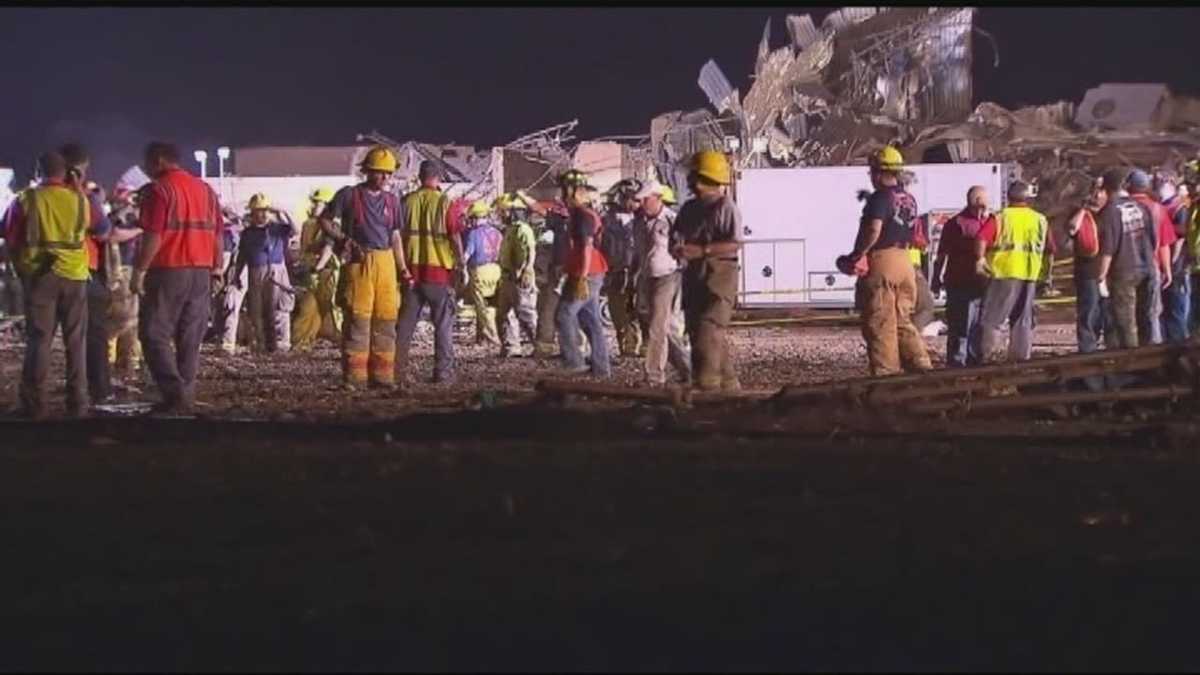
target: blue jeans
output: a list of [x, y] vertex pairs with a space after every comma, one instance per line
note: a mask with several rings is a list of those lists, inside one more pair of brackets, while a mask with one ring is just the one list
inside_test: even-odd
[[[1200, 331], [1200, 292], [1193, 292], [1190, 299], [1189, 328], [1190, 332], [1194, 333]], [[1190, 284], [1193, 289], [1200, 288], [1200, 273], [1192, 273], [1190, 276]]]
[[1182, 272], [1173, 278], [1172, 284], [1162, 292], [1163, 311], [1161, 317], [1162, 331], [1165, 342], [1176, 343], [1182, 343], [1188, 338], [1190, 306], [1192, 301], [1191, 294], [1191, 278], [1186, 272]]
[[1074, 279], [1076, 294], [1077, 332], [1078, 349], [1080, 353], [1091, 353], [1098, 350], [1101, 337], [1108, 333], [1108, 301], [1100, 296], [1098, 280], [1085, 278], [1077, 275]]
[[982, 363], [980, 321], [983, 296], [983, 289], [969, 288], [947, 288], [946, 314], [948, 329], [946, 362], [948, 367], [976, 366]]
[[569, 369], [578, 369], [584, 366], [581, 346], [575, 338], [581, 327], [591, 346], [591, 369], [594, 376], [606, 378], [611, 376], [607, 339], [601, 320], [599, 297], [604, 278], [603, 274], [589, 276], [587, 280], [589, 291], [588, 299], [584, 301], [575, 300], [564, 295], [560, 300], [556, 318], [560, 350]]

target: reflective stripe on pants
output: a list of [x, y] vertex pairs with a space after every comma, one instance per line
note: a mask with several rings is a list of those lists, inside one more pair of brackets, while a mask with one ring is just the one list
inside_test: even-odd
[[395, 331], [400, 302], [394, 254], [388, 249], [367, 252], [361, 263], [352, 263], [343, 267], [343, 306], [347, 311], [343, 349], [343, 370], [346, 381], [353, 383], [365, 383], [369, 378], [376, 383], [389, 384], [394, 382]]

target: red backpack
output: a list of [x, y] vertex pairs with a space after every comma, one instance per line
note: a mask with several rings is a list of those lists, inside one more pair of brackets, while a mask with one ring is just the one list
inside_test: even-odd
[[1085, 258], [1095, 257], [1099, 252], [1099, 244], [1098, 229], [1094, 216], [1090, 210], [1084, 209], [1079, 219], [1078, 229], [1073, 234], [1075, 252], [1077, 256]]

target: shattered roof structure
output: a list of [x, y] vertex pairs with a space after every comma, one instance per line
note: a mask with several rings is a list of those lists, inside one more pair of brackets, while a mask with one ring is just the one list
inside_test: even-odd
[[1166, 103], [1171, 96], [1165, 84], [1140, 84], [1108, 83], [1087, 91], [1075, 117], [1075, 123], [1083, 128], [1145, 130], [1162, 128], [1167, 121]]
[[[790, 44], [771, 50], [769, 19], [758, 47], [753, 83], [743, 99], [711, 60], [702, 68], [699, 83], [718, 113], [730, 112], [737, 120], [733, 134], [741, 139], [737, 159], [742, 166], [839, 164], [862, 160], [870, 151], [908, 136], [912, 127], [963, 119], [972, 106], [972, 38], [975, 9], [959, 7], [914, 7], [892, 8], [850, 7], [829, 14], [818, 28], [809, 15], [786, 17]], [[686, 154], [685, 143], [668, 142], [671, 154]], [[668, 159], [656, 151], [657, 160]], [[652, 123], [652, 137], [659, 138]]]

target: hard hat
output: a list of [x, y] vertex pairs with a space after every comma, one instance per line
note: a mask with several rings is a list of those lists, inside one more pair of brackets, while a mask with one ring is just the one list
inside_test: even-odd
[[485, 200], [475, 200], [470, 206], [468, 210], [468, 217], [475, 218], [479, 218], [487, 216], [491, 210], [491, 208]]
[[397, 161], [394, 155], [390, 149], [384, 146], [375, 146], [368, 151], [361, 164], [361, 168], [365, 171], [380, 171], [390, 173], [394, 173], [397, 168]]
[[889, 145], [872, 154], [869, 161], [872, 167], [883, 171], [901, 171], [904, 167], [904, 159], [900, 151], [893, 146]]
[[320, 187], [311, 192], [309, 199], [315, 202], [331, 202], [335, 194], [332, 189], [325, 187]]
[[510, 208], [512, 201], [511, 196], [507, 193], [501, 193], [492, 201], [492, 208], [498, 211], [505, 211]]
[[674, 205], [677, 201], [674, 191], [670, 186], [663, 185], [662, 188], [661, 197], [664, 204], [670, 205]]
[[248, 209], [252, 211], [257, 210], [263, 210], [271, 208], [270, 200], [264, 193], [256, 193], [250, 198], [248, 205]]
[[563, 188], [580, 187], [591, 190], [597, 189], [590, 184], [588, 174], [576, 169], [570, 169], [559, 176], [558, 185]]
[[627, 178], [619, 181], [611, 188], [610, 195], [623, 199], [636, 196], [642, 189], [642, 182], [635, 178]]
[[714, 150], [704, 150], [694, 156], [692, 162], [692, 170], [700, 177], [721, 185], [728, 185], [731, 181], [731, 170], [726, 156], [721, 152]]

